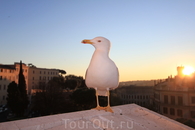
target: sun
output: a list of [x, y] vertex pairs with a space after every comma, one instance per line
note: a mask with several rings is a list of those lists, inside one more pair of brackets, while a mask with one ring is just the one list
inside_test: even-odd
[[189, 66], [185, 66], [183, 70], [183, 74], [185, 75], [189, 75], [195, 72], [195, 69], [193, 67]]

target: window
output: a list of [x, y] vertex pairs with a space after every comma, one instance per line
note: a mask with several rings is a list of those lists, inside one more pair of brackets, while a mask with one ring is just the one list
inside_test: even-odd
[[178, 105], [183, 105], [183, 100], [182, 96], [178, 96]]
[[195, 111], [191, 111], [191, 118], [195, 118]]
[[181, 109], [178, 109], [177, 112], [177, 116], [182, 117], [183, 115], [183, 113]]
[[174, 108], [170, 108], [170, 115], [175, 115], [175, 109]]
[[41, 70], [40, 73], [41, 75]]
[[31, 78], [34, 80], [34, 77]]
[[3, 72], [3, 69], [0, 69], [0, 72]]
[[195, 103], [195, 97], [191, 97], [191, 101], [194, 105]]
[[33, 75], [35, 73], [34, 69], [33, 71]]
[[6, 90], [6, 85], [4, 85], [4, 90]]
[[0, 86], [0, 91], [1, 89], [1, 84]]
[[168, 103], [168, 95], [164, 95], [164, 103]]
[[0, 76], [0, 80], [2, 80], [2, 76]]
[[41, 81], [41, 77], [40, 75], [40, 79]]
[[150, 96], [146, 95], [146, 99], [150, 98], [148, 97]]
[[164, 114], [168, 114], [168, 108], [167, 107], [163, 107], [163, 112]]
[[175, 103], [175, 96], [171, 96], [171, 104], [174, 105]]
[[160, 94], [156, 93], [155, 96], [155, 98], [160, 100]]

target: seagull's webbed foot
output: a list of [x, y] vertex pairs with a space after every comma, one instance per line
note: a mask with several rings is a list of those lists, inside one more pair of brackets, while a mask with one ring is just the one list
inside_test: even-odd
[[107, 113], [108, 112], [114, 113], [113, 112], [112, 108], [108, 105], [107, 107], [104, 107], [104, 109]]
[[105, 110], [105, 107], [102, 107], [98, 105], [95, 109], [94, 107], [93, 109], [101, 111], [99, 110]]

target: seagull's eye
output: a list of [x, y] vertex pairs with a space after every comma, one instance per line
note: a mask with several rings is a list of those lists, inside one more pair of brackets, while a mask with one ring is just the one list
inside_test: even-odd
[[101, 40], [98, 40], [98, 42], [101, 42]]

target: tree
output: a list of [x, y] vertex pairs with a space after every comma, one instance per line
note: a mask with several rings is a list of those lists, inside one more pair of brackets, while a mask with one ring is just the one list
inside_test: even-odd
[[110, 93], [110, 105], [113, 106], [122, 105], [122, 101], [119, 96], [116, 92], [115, 90], [111, 90]]
[[18, 85], [18, 89], [19, 93], [17, 94], [19, 94], [18, 99], [18, 103], [20, 110], [18, 114], [21, 116], [23, 116], [26, 109], [27, 109], [29, 102], [27, 94], [26, 86], [26, 82], [23, 74], [22, 63], [22, 61], [20, 61], [20, 69], [19, 74]]
[[62, 70], [59, 70], [59, 72], [61, 75], [61, 76], [66, 74], [66, 71]]
[[89, 88], [91, 89], [87, 88], [80, 88], [78, 89], [77, 89], [72, 93], [71, 98], [74, 102], [77, 109], [78, 110], [84, 110], [94, 108], [96, 106], [96, 102], [95, 89]]
[[15, 81], [12, 81], [8, 86], [7, 93], [8, 91], [7, 99], [7, 103], [10, 108], [11, 109], [13, 113], [18, 113], [19, 111], [18, 103], [19, 93], [17, 83], [16, 85]]
[[63, 87], [64, 89], [64, 81], [63, 77], [59, 76], [60, 77], [55, 77], [47, 83], [43, 83], [38, 86], [37, 90], [38, 90], [32, 100], [33, 102], [32, 111], [36, 111], [37, 112], [41, 115], [47, 115], [59, 113], [68, 112], [72, 111], [74, 110], [70, 107], [73, 106], [70, 104], [72, 103], [67, 100], [69, 92], [64, 92]]
[[20, 61], [20, 69], [19, 73], [18, 86], [14, 81], [12, 82], [8, 85], [8, 90], [7, 88], [8, 95], [7, 99], [8, 105], [14, 113], [18, 116], [24, 116], [25, 113], [24, 113], [28, 106], [29, 102], [26, 89], [26, 84], [25, 79], [23, 73], [22, 65], [22, 61]]
[[71, 90], [76, 90], [78, 88], [86, 88], [85, 81], [83, 78], [84, 77], [72, 75], [67, 75], [69, 76], [65, 76], [65, 88], [67, 88]]

